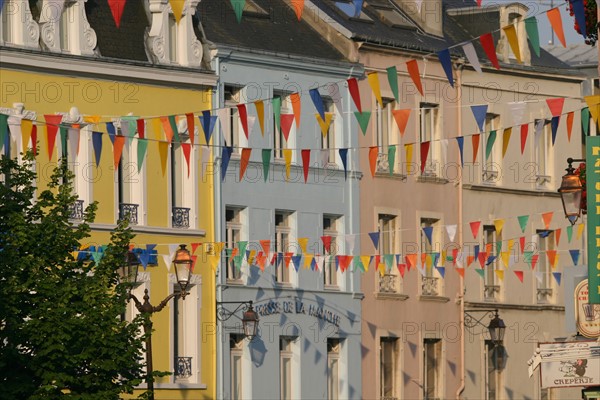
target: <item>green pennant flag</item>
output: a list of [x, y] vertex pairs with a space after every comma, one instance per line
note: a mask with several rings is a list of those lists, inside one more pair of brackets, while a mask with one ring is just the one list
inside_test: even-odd
[[364, 136], [366, 133], [370, 119], [371, 113], [370, 111], [366, 111], [360, 112], [357, 111], [353, 114], [355, 114], [357, 120]]
[[366, 272], [365, 268], [359, 256], [355, 256], [353, 262], [354, 260], [354, 270], [358, 269], [362, 271], [363, 273]]
[[237, 256], [233, 257], [235, 266], [238, 271], [241, 269], [242, 259], [243, 261], [243, 255], [235, 255]]
[[262, 149], [262, 157], [263, 169], [264, 181], [266, 182], [268, 178], [270, 165], [271, 155], [272, 149]]
[[65, 126], [60, 125], [59, 129], [60, 129], [61, 144], [62, 150], [61, 148], [62, 157], [67, 157], [67, 148], [68, 128]]
[[396, 145], [389, 145], [388, 150], [388, 158], [389, 172], [391, 176], [393, 173], [395, 163]]
[[169, 117], [168, 115], [168, 120], [172, 129], [174, 136], [174, 137], [177, 141], [177, 142], [181, 143], [181, 140], [178, 131], [175, 115], [170, 115]]
[[590, 122], [589, 124], [590, 118], [590, 112], [588, 107], [586, 107], [581, 110], [581, 117], [582, 131], [583, 135], [587, 137], [589, 134], [589, 130]]
[[535, 252], [531, 251], [526, 251], [523, 253], [524, 257], [524, 260], [531, 268], [532, 258]]
[[502, 241], [498, 241], [496, 244], [496, 255], [499, 255], [501, 253], [502, 249], [503, 242]]
[[391, 269], [393, 267], [394, 259], [394, 255], [392, 254], [385, 254], [384, 257], [384, 261], [386, 265], [387, 269]]
[[147, 150], [148, 143], [147, 139], [138, 139], [137, 154], [138, 173], [140, 172], [144, 161]]
[[242, 253], [242, 255], [246, 253], [246, 249], [248, 244], [248, 241], [238, 241], [238, 248], [241, 255]]
[[8, 135], [8, 115], [0, 114], [0, 149], [1, 151], [5, 143], [7, 135]]
[[493, 148], [493, 146], [495, 142], [497, 134], [496, 135], [496, 130], [489, 131], [489, 135], [487, 139], [486, 148], [486, 162], [489, 157]]
[[528, 222], [529, 216], [530, 215], [525, 215], [521, 216], [518, 216], [518, 219], [522, 233], [524, 233]]
[[530, 17], [525, 19], [525, 26], [528, 38], [535, 52], [538, 57], [540, 56], [540, 48], [538, 28], [537, 20], [535, 16]]
[[281, 108], [282, 102], [281, 97], [274, 97], [272, 100], [272, 104], [275, 122], [274, 132], [276, 132], [276, 130], [280, 130], [281, 122]]
[[228, 248], [224, 249], [226, 250], [226, 255], [228, 259], [231, 259], [232, 254], [233, 250], [232, 248]]
[[568, 243], [571, 243], [573, 234], [573, 227], [574, 226], [571, 225], [567, 226], [567, 229]]
[[485, 270], [483, 269], [476, 268], [475, 271], [479, 274], [482, 279], [485, 277]]
[[396, 102], [399, 102], [398, 77], [397, 68], [394, 66], [387, 68], [387, 75], [389, 84], [392, 91], [394, 95]]
[[128, 136], [128, 143], [131, 144], [135, 135], [137, 128], [137, 121], [138, 117], [132, 116], [125, 116], [121, 119], [128, 122], [129, 128], [127, 138]]
[[244, 0], [230, 0], [236, 17], [237, 22], [240, 23], [241, 21], [242, 16], [246, 1]]

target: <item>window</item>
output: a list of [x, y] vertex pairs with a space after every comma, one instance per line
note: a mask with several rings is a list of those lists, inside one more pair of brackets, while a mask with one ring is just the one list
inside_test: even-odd
[[401, 286], [401, 282], [398, 275], [398, 271], [395, 265], [395, 259], [391, 267], [385, 263], [385, 255], [395, 257], [398, 252], [398, 243], [399, 219], [396, 215], [390, 214], [378, 214], [378, 230], [380, 235], [379, 242], [379, 252], [381, 256], [381, 260], [386, 266], [386, 271], [384, 275], [378, 274], [379, 277], [378, 292], [383, 293], [395, 293], [400, 292]]
[[0, 43], [4, 43], [28, 48], [39, 49], [40, 30], [31, 13], [30, 5], [31, 1], [16, 1], [3, 1], [4, 5], [0, 11]]
[[436, 168], [438, 167], [439, 157], [438, 151], [440, 135], [439, 134], [439, 107], [437, 104], [427, 103], [420, 103], [420, 142], [430, 142], [429, 156], [424, 171], [426, 175], [436, 174]]
[[116, 173], [117, 177], [116, 188], [116, 196], [118, 215], [118, 219], [128, 219], [131, 225], [141, 224], [142, 211], [140, 207], [143, 192], [142, 187], [141, 175], [138, 173], [136, 159], [137, 155], [133, 151], [134, 149], [133, 142], [129, 145], [127, 135], [122, 128], [123, 124], [128, 126], [124, 129], [129, 129], [129, 122], [123, 119], [115, 122], [116, 134], [124, 137], [125, 143], [122, 150], [121, 157]]
[[398, 338], [392, 337], [380, 337], [380, 365], [379, 394], [381, 399], [386, 399], [390, 400], [399, 398], [399, 365], [398, 361], [399, 347], [399, 342]]
[[[279, 211], [275, 213], [275, 250], [276, 252], [285, 254], [289, 250], [290, 236], [291, 232], [290, 213], [289, 213]], [[276, 264], [276, 282], [285, 284], [290, 282], [290, 276], [289, 269], [284, 262]]]
[[339, 398], [340, 375], [339, 371], [340, 349], [340, 339], [328, 338], [327, 341], [327, 372], [328, 400], [338, 400]]
[[499, 365], [500, 360], [498, 356], [499, 352], [503, 351], [503, 347], [496, 346], [490, 341], [486, 340], [484, 346], [485, 346], [485, 350], [484, 354], [487, 374], [486, 375], [486, 400], [497, 400], [501, 399], [501, 369]]
[[[378, 110], [376, 121], [377, 141], [377, 145], [379, 148], [379, 154], [377, 166], [377, 171], [380, 172], [385, 173], [389, 172], [389, 165], [387, 157], [389, 145], [398, 145], [399, 131], [394, 121], [393, 112], [395, 105], [394, 99], [387, 98], [383, 98], [383, 107], [382, 109], [377, 102], [377, 112]], [[394, 167], [394, 171], [399, 171], [399, 157], [396, 157], [396, 161]], [[401, 150], [397, 147], [396, 154]]]
[[484, 247], [483, 251], [490, 251], [487, 255], [488, 258], [495, 255], [496, 257], [493, 262], [489, 264], [484, 264], [485, 279], [484, 284], [484, 300], [495, 301], [499, 299], [501, 287], [501, 282], [497, 276], [496, 271], [499, 267], [499, 254], [496, 254], [496, 244], [502, 241], [501, 235], [496, 232], [495, 226], [491, 225], [486, 225], [483, 227], [484, 237]]
[[431, 400], [440, 398], [442, 362], [442, 343], [440, 339], [424, 339], [424, 367], [423, 392], [424, 400]]
[[[273, 121], [274, 131], [273, 139], [274, 157], [281, 159], [283, 158], [283, 149], [293, 147], [294, 143], [293, 133], [294, 129], [294, 123], [292, 123], [287, 142], [286, 140], [281, 126], [277, 126], [274, 116]], [[273, 95], [273, 99], [279, 99], [281, 105], [280, 114], [283, 115], [288, 115], [293, 114], [293, 109], [291, 99], [289, 94], [275, 91]]]
[[[422, 277], [422, 294], [434, 296], [440, 295], [441, 289], [441, 285], [438, 278], [433, 276], [434, 264], [433, 260], [435, 260], [438, 247], [442, 245], [440, 239], [440, 229], [436, 228], [439, 226], [440, 220], [436, 218], [420, 218], [421, 236], [421, 252], [432, 258], [431, 266], [426, 265], [421, 267], [426, 271]], [[423, 228], [432, 228], [431, 239], [431, 243], [429, 240]]]
[[178, 59], [177, 49], [178, 37], [178, 25], [175, 18], [173, 14], [169, 14], [168, 21], [168, 40], [169, 44], [168, 48], [169, 54], [169, 60], [174, 63], [177, 63]]
[[324, 281], [324, 286], [334, 287], [338, 287], [338, 272], [336, 266], [335, 257], [341, 253], [340, 249], [338, 247], [337, 238], [341, 230], [341, 218], [335, 216], [323, 215], [323, 236], [330, 236], [332, 239], [329, 253], [324, 247], [324, 253], [326, 256], [325, 260]]
[[240, 135], [243, 135], [243, 129], [241, 126], [241, 122], [239, 117], [237, 105], [240, 103], [241, 93], [240, 89], [232, 86], [225, 86], [224, 91], [224, 105], [229, 110], [228, 119], [223, 125], [223, 133], [226, 146], [233, 146], [233, 150], [235, 154], [240, 153]]
[[280, 400], [291, 400], [293, 392], [293, 338], [288, 338], [282, 337], [280, 340]]
[[332, 117], [331, 123], [328, 130], [326, 135], [322, 136], [320, 125], [318, 128], [319, 133], [322, 137], [321, 144], [322, 142], [322, 149], [326, 150], [329, 149], [328, 163], [336, 163], [336, 139], [335, 118], [336, 120], [334, 105], [333, 101], [329, 98], [323, 98], [323, 103], [326, 116], [331, 115]]
[[244, 336], [240, 334], [230, 334], [230, 351], [231, 373], [231, 391], [230, 396], [231, 400], [241, 400], [243, 397], [243, 383], [242, 364]]
[[357, 12], [356, 8], [353, 1], [347, 0], [339, 0], [335, 2], [335, 3], [339, 10], [344, 14], [350, 18], [355, 19], [359, 21], [366, 22], [372, 22], [373, 20], [361, 10]]
[[[233, 249], [241, 239], [242, 224], [241, 213], [241, 209], [229, 208], [226, 208], [226, 232], [225, 236], [226, 248], [229, 248]], [[241, 271], [237, 269], [234, 262], [226, 254], [225, 258], [226, 266], [226, 276], [227, 280], [239, 281], [241, 278]]]
[[[500, 148], [501, 150], [502, 132], [499, 128], [500, 118], [499, 114], [487, 113], [485, 119], [484, 131], [482, 135], [481, 158], [483, 162], [483, 172], [482, 176], [484, 181], [494, 183], [498, 181], [499, 174]], [[488, 142], [490, 142], [490, 131], [496, 131], [496, 137], [488, 157], [486, 157], [487, 153]]]
[[[170, 172], [171, 194], [172, 227], [187, 229], [195, 226], [195, 195], [196, 191], [193, 182], [195, 182], [195, 147], [189, 142], [190, 134], [195, 134], [188, 132], [187, 122], [184, 118], [179, 120], [177, 128], [180, 139], [179, 143], [174, 137], [170, 149]], [[189, 152], [189, 168], [184, 153], [186, 147]]]
[[553, 290], [552, 287], [552, 260], [548, 253], [552, 254], [555, 249], [554, 246], [554, 232], [546, 230], [537, 230], [538, 238], [538, 269], [535, 273], [536, 278], [537, 298], [538, 303], [547, 303], [552, 301]]
[[[552, 142], [551, 135], [551, 127], [550, 120], [546, 120], [542, 122], [544, 125], [537, 137], [537, 141], [535, 144], [535, 155], [536, 169], [537, 173], [536, 178], [537, 188], [545, 188], [550, 181], [552, 168], [553, 154], [554, 153], [551, 149]], [[536, 125], [539, 120], [536, 120]]]

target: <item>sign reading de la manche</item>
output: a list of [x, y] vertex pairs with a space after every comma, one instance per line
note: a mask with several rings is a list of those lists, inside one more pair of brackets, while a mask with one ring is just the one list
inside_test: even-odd
[[589, 386], [600, 386], [600, 345], [595, 341], [580, 341], [578, 342], [542, 343], [539, 345], [542, 355], [542, 359], [540, 371], [541, 375], [541, 388], [547, 388]]

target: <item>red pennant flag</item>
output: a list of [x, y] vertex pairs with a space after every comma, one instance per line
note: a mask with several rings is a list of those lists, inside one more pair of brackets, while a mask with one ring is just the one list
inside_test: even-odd
[[260, 240], [260, 243], [263, 250], [266, 254], [269, 254], [270, 252], [270, 240]]
[[547, 104], [550, 110], [553, 117], [560, 116], [562, 113], [563, 108], [565, 99], [563, 98], [549, 98], [551, 99], [546, 99]]
[[191, 148], [191, 144], [187, 143], [181, 143], [181, 147], [186, 161], [187, 169], [187, 176], [189, 179], [190, 171], [190, 160]]
[[563, 46], [566, 47], [566, 42], [564, 34], [561, 15], [558, 7], [548, 10], [546, 14], [551, 25], [558, 38]]
[[198, 243], [191, 243], [192, 253], [193, 255], [197, 249], [202, 243], [196, 242]]
[[497, 57], [493, 38], [491, 33], [487, 33], [480, 36], [480, 42], [486, 54], [494, 67], [499, 70], [500, 66]]
[[403, 279], [404, 277], [406, 268], [406, 264], [397, 264], [397, 267], [400, 274]]
[[553, 212], [542, 213], [542, 217], [545, 227], [545, 229], [549, 229], [550, 224], [553, 217]]
[[139, 138], [144, 139], [145, 137], [145, 120], [143, 119], [140, 119], [136, 120], [138, 135]]
[[271, 260], [270, 264], [274, 266], [276, 266], [277, 262], [277, 260], [278, 254], [275, 252], [272, 257]]
[[515, 270], [514, 272], [517, 277], [520, 281], [522, 284], [523, 282], [523, 280], [524, 276], [523, 271], [517, 271]]
[[291, 261], [292, 257], [294, 254], [293, 252], [287, 252], [285, 253], [284, 254], [284, 259], [285, 267], [288, 268]]
[[356, 78], [351, 78], [347, 80], [347, 81], [350, 94], [358, 111], [362, 114], [362, 110], [361, 103], [360, 94], [357, 81]]
[[456, 272], [463, 278], [464, 278], [464, 268], [455, 268]]
[[379, 147], [377, 146], [373, 146], [369, 148], [369, 159], [371, 174], [373, 178], [376, 172], [376, 168], [377, 160], [379, 152]]
[[321, 239], [324, 245], [324, 247], [325, 251], [329, 253], [331, 248], [331, 244], [332, 238], [331, 236], [322, 236]]
[[115, 170], [117, 170], [121, 159], [121, 156], [125, 142], [126, 137], [119, 135], [115, 135], [114, 139], [113, 148], [114, 166]]
[[453, 265], [456, 265], [458, 254], [459, 249], [455, 248], [457, 249], [453, 249], [452, 251]]
[[46, 124], [47, 141], [48, 149], [48, 158], [51, 159], [54, 149], [56, 136], [59, 128], [59, 125], [62, 120], [62, 115], [58, 115], [46, 114], [44, 117]]
[[427, 159], [430, 147], [430, 141], [425, 141], [427, 142], [422, 142], [420, 146], [421, 174], [423, 174]]
[[281, 129], [283, 134], [286, 141], [287, 143], [289, 136], [290, 132], [294, 119], [294, 114], [281, 114], [280, 118], [281, 122]]
[[257, 255], [256, 260], [256, 262], [259, 267], [261, 270], [261, 272], [264, 272], [265, 266], [267, 260], [267, 256], [261, 252]]
[[478, 255], [478, 260], [481, 266], [481, 268], [483, 268], [485, 267], [485, 263], [487, 259], [487, 252], [480, 252]]
[[538, 261], [539, 257], [539, 255], [537, 254], [535, 255], [533, 255], [531, 259], [532, 270], [534, 270]]
[[556, 230], [555, 231], [555, 242], [556, 246], [559, 246], [561, 234], [561, 230], [560, 228]]
[[338, 256], [339, 264], [341, 271], [344, 272], [348, 269], [348, 267], [352, 261], [353, 257], [354, 256], [350, 256], [346, 255], [344, 256]]
[[472, 221], [474, 222], [470, 222], [470, 226], [472, 234], [475, 240], [477, 237], [478, 233], [481, 223], [481, 221]]
[[167, 116], [162, 116], [160, 118], [166, 138], [168, 143], [171, 143], [174, 135], [171, 125]]
[[380, 262], [381, 255], [375, 255], [374, 258], [375, 258], [374, 269], [375, 273], [377, 273], [379, 272], [378, 269]]
[[405, 132], [408, 121], [410, 115], [411, 109], [402, 109], [398, 110], [394, 110], [392, 111], [394, 118], [395, 121], [399, 129], [401, 136], [403, 136]]
[[480, 142], [480, 134], [475, 134], [472, 136], [472, 140], [473, 158], [473, 163], [475, 163], [477, 158], [479, 144]]
[[527, 138], [528, 134], [528, 124], [524, 124], [522, 125], [521, 126], [521, 154], [523, 155]]
[[293, 111], [296, 122], [296, 127], [299, 128], [301, 112], [301, 101], [300, 96], [298, 93], [294, 93], [290, 95], [290, 100], [292, 104]]
[[31, 136], [31, 140], [32, 148], [34, 156], [37, 156], [37, 125], [33, 125], [32, 127]]
[[416, 60], [411, 60], [406, 62], [408, 72], [416, 87], [419, 91], [422, 96], [424, 95], [420, 77], [419, 69], [418, 64]]
[[557, 251], [555, 250], [546, 250], [546, 254], [550, 263], [550, 264], [553, 268], [555, 266]]
[[572, 130], [574, 118], [574, 112], [569, 112], [567, 115], [567, 129], [568, 141], [570, 142], [571, 140]]
[[248, 125], [247, 113], [246, 106], [245, 104], [238, 104], [237, 106], [238, 112], [242, 126], [245, 135], [247, 140], [249, 138]]
[[195, 130], [195, 126], [194, 117], [193, 113], [187, 113], [186, 116], [188, 132], [191, 144], [193, 147], [195, 136], [194, 138]]
[[250, 148], [243, 148], [241, 153], [240, 162], [239, 180], [242, 181], [244, 175], [248, 165], [250, 158], [252, 149]]
[[519, 239], [521, 254], [525, 253], [524, 252], [525, 246], [525, 237], [523, 236], [524, 237], [520, 237]]
[[120, 27], [120, 23], [123, 12], [125, 6], [126, 0], [108, 0], [108, 4], [112, 14], [116, 27], [118, 28]]
[[302, 149], [301, 152], [302, 160], [303, 164], [304, 180], [306, 184], [308, 176], [309, 171], [310, 157], [311, 150], [309, 149]]

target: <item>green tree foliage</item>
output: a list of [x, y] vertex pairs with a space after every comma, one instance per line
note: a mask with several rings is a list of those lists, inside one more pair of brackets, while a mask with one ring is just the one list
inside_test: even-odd
[[63, 164], [54, 171], [47, 189], [38, 194], [34, 185], [37, 179], [32, 154], [26, 154], [21, 164], [7, 158], [0, 160], [0, 236], [0, 395], [1, 399], [118, 399], [120, 393], [130, 393], [143, 379], [143, 351], [142, 316], [129, 323], [123, 320], [128, 298], [127, 284], [118, 284], [118, 267], [124, 262], [126, 250], [133, 235], [124, 223], [117, 226], [100, 262], [96, 265], [91, 259], [79, 261], [73, 252], [90, 236], [90, 224], [94, 219], [97, 204], [88, 205], [82, 224], [74, 225], [69, 220], [70, 208], [75, 202], [68, 169]]

